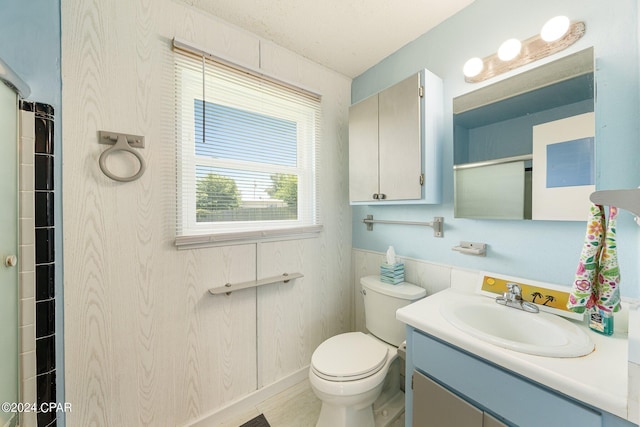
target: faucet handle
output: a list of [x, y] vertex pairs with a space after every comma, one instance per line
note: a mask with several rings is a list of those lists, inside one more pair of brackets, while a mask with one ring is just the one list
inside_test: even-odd
[[521, 296], [521, 288], [518, 284], [514, 283], [507, 283], [506, 285], [510, 293], [511, 293], [515, 296]]

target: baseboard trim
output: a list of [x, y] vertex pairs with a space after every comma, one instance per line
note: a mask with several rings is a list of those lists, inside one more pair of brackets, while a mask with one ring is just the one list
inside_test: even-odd
[[273, 383], [255, 391], [212, 412], [196, 420], [184, 424], [184, 427], [215, 427], [227, 420], [250, 410], [267, 399], [305, 380], [308, 375], [309, 366], [308, 365]]

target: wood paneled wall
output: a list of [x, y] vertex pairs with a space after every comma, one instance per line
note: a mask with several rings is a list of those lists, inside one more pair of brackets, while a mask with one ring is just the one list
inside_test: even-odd
[[[169, 426], [184, 425], [308, 365], [313, 350], [327, 337], [352, 329], [352, 289], [350, 281], [351, 218], [347, 190], [347, 132], [351, 80], [179, 2], [168, 0], [70, 0], [62, 2], [62, 95], [65, 387], [65, 400], [73, 403], [73, 411], [67, 414], [68, 427]], [[266, 71], [322, 93], [323, 123], [319, 196], [324, 230], [318, 238], [177, 251], [173, 245], [176, 213], [175, 142], [172, 135], [173, 115], [170, 101], [173, 97], [170, 41], [175, 35], [240, 62]], [[105, 148], [96, 142], [99, 129], [145, 135], [147, 144], [142, 152], [149, 168], [138, 181], [117, 184], [99, 172], [98, 157]], [[207, 294], [209, 288], [231, 282], [245, 281], [296, 270], [306, 275], [296, 281], [214, 297]]]

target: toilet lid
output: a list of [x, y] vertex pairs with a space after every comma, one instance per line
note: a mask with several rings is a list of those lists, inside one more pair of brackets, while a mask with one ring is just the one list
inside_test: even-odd
[[351, 381], [367, 377], [379, 371], [386, 361], [388, 349], [385, 345], [370, 337], [360, 332], [352, 332], [338, 335], [330, 338], [321, 344], [312, 355], [311, 365], [314, 372], [323, 378], [335, 381]]

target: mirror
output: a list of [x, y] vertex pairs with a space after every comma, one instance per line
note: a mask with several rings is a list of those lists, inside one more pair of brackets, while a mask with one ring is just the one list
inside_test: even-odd
[[459, 218], [568, 220], [583, 220], [589, 205], [589, 194], [595, 190], [594, 156], [595, 130], [594, 101], [594, 63], [593, 48], [589, 48], [453, 99], [454, 149], [454, 217]]

